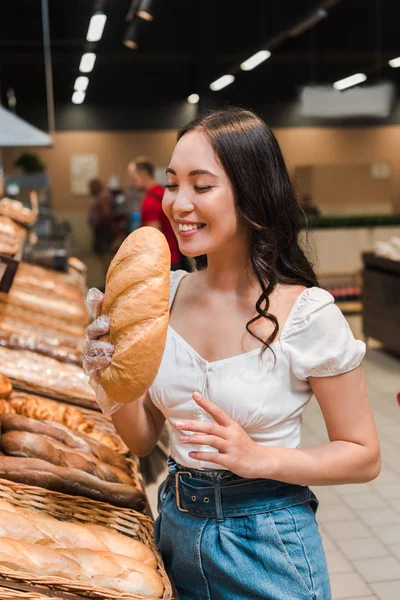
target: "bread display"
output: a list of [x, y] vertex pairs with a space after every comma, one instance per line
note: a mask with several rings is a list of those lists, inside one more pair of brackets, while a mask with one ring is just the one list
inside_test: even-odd
[[50, 437], [41, 434], [37, 434], [24, 431], [13, 430], [5, 433], [0, 436], [0, 448], [3, 453], [9, 456], [13, 456], [29, 458], [36, 458], [45, 460], [55, 465], [71, 468], [86, 472], [103, 480], [115, 483], [121, 483], [129, 485], [133, 485], [132, 478], [125, 472], [117, 467], [108, 464], [98, 459], [90, 453], [80, 450], [70, 448], [64, 444]]
[[[157, 563], [155, 555], [149, 547], [144, 544], [101, 525], [84, 524], [73, 522], [60, 521], [45, 514], [17, 507], [4, 500], [0, 499], [0, 537], [8, 537], [16, 540], [23, 539], [30, 543], [37, 543], [51, 547], [89, 549], [95, 551], [108, 551], [132, 557], [146, 564], [155, 568]], [[12, 516], [4, 514], [12, 512]]]
[[65, 333], [71, 336], [76, 336], [81, 338], [85, 336], [85, 327], [76, 323], [72, 323], [64, 319], [56, 317], [39, 312], [35, 312], [29, 308], [22, 308], [13, 304], [8, 301], [8, 296], [0, 292], [0, 323], [2, 323], [6, 320], [10, 319], [19, 321], [30, 326], [49, 328]]
[[113, 450], [124, 453], [128, 450], [126, 448], [113, 427], [112, 422], [97, 413], [28, 393], [14, 390], [7, 400], [1, 397], [1, 375], [0, 377], [0, 415], [5, 414], [17, 414], [41, 421], [47, 420], [61, 424], [78, 433], [83, 433], [87, 435], [92, 439], [101, 443]]
[[0, 369], [3, 374], [10, 378], [15, 385], [34, 392], [40, 392], [71, 401], [79, 401], [87, 405], [96, 407], [95, 394], [88, 382], [88, 378], [80, 367], [72, 364], [62, 363], [54, 359], [33, 352], [22, 350], [16, 350], [0, 347]]
[[67, 446], [72, 449], [80, 450], [91, 454], [100, 460], [108, 464], [124, 471], [129, 474], [129, 467], [125, 458], [110, 448], [99, 442], [85, 435], [74, 432], [59, 423], [55, 423], [44, 421], [36, 421], [30, 418], [18, 415], [8, 414], [4, 414], [0, 416], [0, 429], [2, 433], [10, 431], [24, 431], [49, 437]]
[[9, 397], [12, 391], [12, 385], [10, 380], [5, 376], [1, 374], [0, 375], [0, 399], [5, 399]]
[[101, 313], [110, 318], [110, 334], [105, 338], [115, 346], [111, 364], [98, 372], [99, 380], [107, 395], [116, 402], [129, 403], [139, 398], [149, 389], [157, 374], [165, 346], [169, 316], [169, 293], [170, 251], [164, 235], [153, 227], [142, 227], [131, 234], [123, 243], [111, 263], [107, 274], [105, 296]]
[[143, 511], [145, 507], [145, 498], [143, 492], [129, 485], [104, 481], [93, 475], [79, 470], [55, 465], [44, 460], [32, 458], [23, 458], [0, 455], [0, 478], [8, 479], [15, 482], [36, 486], [70, 495], [82, 496], [124, 508], [131, 508], [138, 511]]
[[38, 543], [50, 547], [88, 549], [94, 551], [107, 551], [131, 557], [151, 567], [156, 568], [157, 562], [154, 552], [147, 546], [140, 542], [101, 525], [83, 524], [75, 522], [61, 521], [45, 514], [17, 507], [6, 501], [0, 499], [0, 537], [7, 537], [18, 541], [22, 540], [34, 544]]
[[78, 343], [71, 342], [67, 339], [63, 339], [62, 334], [51, 337], [46, 336], [39, 330], [35, 333], [26, 332], [22, 333], [11, 332], [3, 329], [2, 323], [0, 323], [0, 346], [4, 346], [12, 349], [29, 350], [53, 358], [62, 362], [66, 362], [72, 364], [81, 365], [83, 358], [83, 340]]
[[163, 582], [155, 569], [143, 564], [139, 561], [129, 557], [108, 552], [95, 552], [83, 549], [54, 549], [32, 544], [19, 542], [8, 538], [0, 538], [0, 563], [4, 566], [14, 570], [41, 575], [54, 576], [87, 582], [98, 587], [103, 587], [131, 594], [137, 594], [154, 598], [161, 598], [164, 590]]
[[84, 299], [82, 290], [75, 277], [70, 274], [52, 271], [43, 267], [26, 263], [20, 263], [14, 281], [13, 286], [23, 289], [36, 295], [49, 296], [63, 300], [67, 299], [73, 302], [80, 304], [84, 304]]
[[15, 280], [8, 294], [0, 293], [0, 301], [21, 309], [30, 311], [74, 323], [79, 325], [86, 325], [88, 320], [88, 315], [84, 306], [76, 302], [72, 302], [67, 298], [63, 299], [47, 294], [29, 291], [16, 285]]
[[8, 217], [20, 223], [27, 225], [32, 225], [35, 221], [37, 216], [36, 212], [31, 209], [24, 207], [23, 203], [17, 200], [13, 200], [8, 198], [3, 198], [0, 202], [0, 215]]

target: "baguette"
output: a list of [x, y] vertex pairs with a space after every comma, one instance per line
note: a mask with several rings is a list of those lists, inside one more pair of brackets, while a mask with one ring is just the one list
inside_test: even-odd
[[61, 521], [45, 514], [14, 506], [6, 501], [0, 499], [0, 537], [7, 537], [18, 541], [22, 540], [32, 544], [38, 543], [49, 547], [88, 549], [94, 551], [107, 551], [131, 557], [153, 568], [157, 568], [157, 560], [153, 551], [147, 546], [141, 542], [103, 526], [90, 524], [84, 525], [80, 523], [68, 521]]
[[111, 364], [98, 372], [99, 381], [106, 393], [114, 402], [129, 403], [144, 395], [151, 386], [157, 374], [165, 346], [169, 316], [169, 292], [170, 254], [168, 245], [164, 235], [153, 227], [142, 227], [131, 234], [123, 243], [111, 263], [107, 274], [105, 295], [102, 307], [102, 314], [110, 317], [110, 333], [101, 339], [111, 342], [115, 347]]
[[89, 453], [77, 450], [72, 450], [67, 446], [50, 437], [24, 431], [14, 431], [3, 434], [0, 438], [0, 449], [5, 455], [29, 458], [38, 458], [59, 466], [71, 468], [86, 472], [99, 478], [105, 481], [133, 485], [132, 479], [124, 471], [100, 461], [95, 457]]
[[23, 543], [7, 538], [0, 538], [0, 563], [4, 566], [15, 571], [41, 575], [62, 577], [66, 579], [84, 581], [94, 585], [132, 594], [139, 594], [156, 598], [161, 598], [164, 588], [161, 578], [154, 569], [131, 558], [107, 552], [94, 552], [89, 550], [75, 549], [53, 549], [27, 543]]
[[39, 421], [20, 415], [4, 414], [0, 416], [0, 426], [2, 432], [17, 430], [40, 434], [51, 437], [73, 449], [78, 449], [92, 454], [100, 460], [118, 468], [129, 474], [129, 467], [125, 458], [112, 449], [89, 437], [72, 431], [66, 427], [58, 423], [46, 421]]
[[142, 512], [145, 508], [145, 496], [141, 491], [131, 486], [103, 481], [92, 475], [75, 469], [57, 466], [40, 459], [0, 456], [0, 477], [15, 482], [36, 486], [66, 494], [81, 496], [125, 508], [130, 508]]

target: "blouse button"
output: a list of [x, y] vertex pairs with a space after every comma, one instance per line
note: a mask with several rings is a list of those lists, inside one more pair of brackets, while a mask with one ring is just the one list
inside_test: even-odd
[[191, 498], [193, 502], [196, 502], [197, 498], [194, 494]]

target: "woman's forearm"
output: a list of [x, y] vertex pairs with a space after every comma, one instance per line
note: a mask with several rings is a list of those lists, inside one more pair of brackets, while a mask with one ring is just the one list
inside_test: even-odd
[[364, 483], [376, 478], [380, 471], [380, 457], [379, 448], [373, 449], [353, 442], [343, 441], [333, 441], [326, 444], [312, 448], [294, 449], [275, 447], [263, 447], [260, 453], [259, 476], [294, 484], [319, 486], [320, 485], [332, 485], [356, 483]]
[[149, 404], [145, 396], [134, 402], [124, 405], [111, 416], [115, 427], [122, 439], [131, 451], [138, 456], [145, 456], [151, 452], [158, 440], [165, 421], [164, 417], [154, 406]]

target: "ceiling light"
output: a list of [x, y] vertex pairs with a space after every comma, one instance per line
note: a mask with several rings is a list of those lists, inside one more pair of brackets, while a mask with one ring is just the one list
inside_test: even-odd
[[138, 11], [137, 12], [137, 16], [147, 21], [152, 21], [154, 17], [152, 13], [152, 9], [154, 4], [154, 0], [141, 0]]
[[94, 14], [91, 18], [89, 25], [87, 36], [87, 41], [92, 42], [96, 42], [100, 40], [102, 36], [104, 28], [107, 18], [104, 13], [99, 12], [99, 13]]
[[74, 86], [74, 90], [79, 91], [85, 92], [88, 86], [89, 80], [89, 78], [85, 76], [78, 76], [76, 80]]
[[249, 71], [253, 69], [266, 60], [271, 56], [271, 52], [270, 52], [266, 50], [263, 50], [258, 52], [245, 61], [240, 65], [241, 69], [245, 71]]
[[210, 89], [214, 91], [218, 91], [231, 84], [235, 79], [234, 75], [228, 74], [221, 77], [215, 81], [210, 84]]
[[397, 68], [400, 67], [400, 57], [398, 57], [388, 61], [390, 66], [393, 68]]
[[201, 97], [197, 94], [196, 93], [189, 95], [189, 97], [187, 99], [190, 104], [196, 104], [199, 102], [200, 98]]
[[341, 91], [348, 88], [363, 82], [367, 79], [366, 75], [362, 73], [358, 73], [353, 75], [337, 81], [333, 84], [333, 87], [337, 90]]
[[75, 91], [72, 96], [72, 102], [75, 104], [82, 104], [85, 98], [85, 92], [83, 91]]
[[139, 19], [134, 18], [127, 28], [123, 40], [123, 44], [127, 47], [131, 49], [135, 49], [138, 47], [141, 30], [143, 22]]
[[92, 71], [96, 60], [96, 54], [92, 53], [86, 53], [82, 55], [80, 64], [79, 68], [80, 72], [87, 73]]
[[288, 31], [288, 35], [291, 37], [295, 37], [303, 33], [314, 26], [322, 20], [328, 16], [328, 12], [324, 8], [320, 8], [314, 13], [313, 13], [308, 17], [301, 21]]

